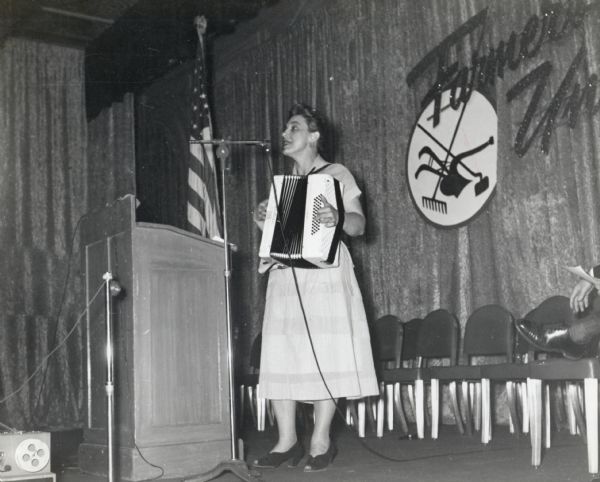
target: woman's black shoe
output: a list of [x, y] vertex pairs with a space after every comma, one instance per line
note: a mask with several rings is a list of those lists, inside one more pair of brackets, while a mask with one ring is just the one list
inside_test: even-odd
[[296, 467], [304, 455], [304, 449], [298, 440], [287, 452], [270, 452], [255, 461], [250, 465], [257, 468], [277, 468], [283, 463], [289, 460], [288, 467]]
[[337, 450], [332, 442], [330, 442], [330, 445], [327, 451], [323, 454], [318, 455], [309, 457], [306, 464], [304, 468], [304, 472], [317, 472], [326, 470], [337, 454]]

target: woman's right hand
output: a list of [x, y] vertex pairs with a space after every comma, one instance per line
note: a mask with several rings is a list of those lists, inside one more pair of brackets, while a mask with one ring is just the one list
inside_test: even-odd
[[253, 218], [254, 222], [258, 225], [260, 229], [263, 229], [264, 223], [266, 216], [267, 211], [268, 199], [261, 201], [253, 212]]
[[590, 282], [586, 280], [580, 280], [574, 288], [571, 294], [570, 299], [570, 304], [572, 311], [576, 313], [585, 311], [589, 304], [589, 299], [590, 293], [597, 287]]

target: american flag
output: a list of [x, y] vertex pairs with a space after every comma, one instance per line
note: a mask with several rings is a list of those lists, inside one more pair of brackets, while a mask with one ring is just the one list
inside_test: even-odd
[[205, 83], [206, 75], [204, 57], [203, 39], [199, 29], [199, 39], [193, 73], [191, 129], [190, 142], [190, 152], [188, 166], [188, 190], [187, 213], [188, 227], [190, 231], [210, 238], [221, 237], [221, 227], [220, 212], [215, 161], [212, 144], [197, 144], [192, 141], [212, 139], [212, 129], [210, 112]]

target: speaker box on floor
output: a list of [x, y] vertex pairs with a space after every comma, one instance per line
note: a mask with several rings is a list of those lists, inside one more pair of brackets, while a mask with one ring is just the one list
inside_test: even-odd
[[0, 434], [0, 482], [25, 481], [55, 481], [55, 475], [50, 472], [50, 434], [46, 432], [6, 432]]

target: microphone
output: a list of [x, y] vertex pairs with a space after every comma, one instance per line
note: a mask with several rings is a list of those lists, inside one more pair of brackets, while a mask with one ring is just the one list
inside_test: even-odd
[[189, 141], [189, 144], [211, 144], [220, 146], [229, 145], [253, 145], [263, 147], [267, 147], [271, 145], [271, 140], [266, 139], [264, 140], [240, 140], [218, 139], [212, 139], [204, 140], [202, 139], [198, 140], [194, 139]]
[[109, 280], [109, 289], [111, 296], [115, 297], [119, 295], [122, 291], [122, 287], [120, 283], [114, 279]]

